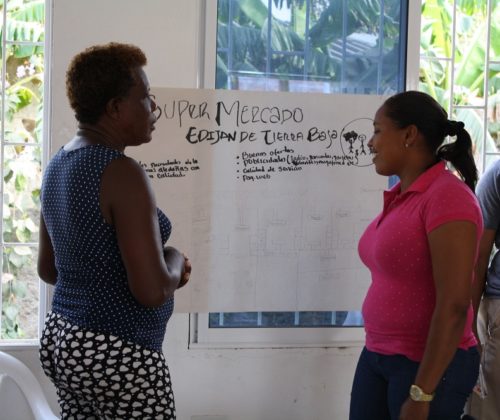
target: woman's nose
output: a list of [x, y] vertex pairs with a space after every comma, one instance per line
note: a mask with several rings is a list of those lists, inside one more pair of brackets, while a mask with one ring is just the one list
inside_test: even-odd
[[373, 153], [373, 135], [368, 142], [367, 145], [371, 153], [372, 151]]
[[149, 95], [150, 103], [150, 112], [154, 114], [157, 121], [159, 119], [162, 113], [160, 106], [159, 108], [155, 100], [155, 96], [151, 94]]
[[151, 111], [153, 112], [158, 108], [157, 103], [156, 103], [154, 98], [152, 97], [150, 97], [150, 103], [151, 101], [150, 107], [151, 105]]
[[156, 103], [154, 103], [154, 108], [152, 105], [151, 111], [154, 116], [155, 116], [157, 122], [159, 120], [162, 114], [161, 108], [156, 105]]

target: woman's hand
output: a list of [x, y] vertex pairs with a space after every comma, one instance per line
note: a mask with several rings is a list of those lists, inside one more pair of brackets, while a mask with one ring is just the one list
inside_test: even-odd
[[192, 266], [190, 261], [188, 257], [183, 253], [184, 261], [184, 268], [181, 277], [181, 279], [177, 288], [181, 288], [187, 284], [190, 278], [190, 277], [192, 270]]
[[427, 420], [429, 415], [430, 403], [428, 402], [418, 402], [414, 401], [410, 398], [407, 398], [400, 411], [399, 420]]

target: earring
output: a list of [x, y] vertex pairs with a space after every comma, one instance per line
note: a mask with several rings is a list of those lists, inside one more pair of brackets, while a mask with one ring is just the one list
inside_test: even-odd
[[407, 143], [405, 143], [405, 148], [408, 148], [409, 146], [409, 144]]

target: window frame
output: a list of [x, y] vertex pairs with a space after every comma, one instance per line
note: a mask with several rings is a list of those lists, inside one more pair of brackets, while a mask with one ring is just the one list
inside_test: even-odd
[[[42, 141], [36, 146], [34, 145], [29, 147], [41, 147], [41, 169], [44, 170], [50, 155], [49, 145], [50, 121], [50, 89], [51, 69], [50, 65], [52, 29], [52, 4], [53, 0], [44, 0], [45, 13], [44, 36], [43, 47], [44, 53], [43, 100], [43, 120]], [[19, 339], [0, 339], [0, 350], [20, 350], [27, 349], [39, 346], [39, 338], [44, 325], [45, 316], [50, 306], [52, 291], [43, 281], [39, 280], [38, 301], [37, 338]], [[6, 142], [2, 137], [1, 142], [2, 151], [1, 155], [2, 159], [2, 166], [4, 157], [3, 148], [7, 145], [12, 144], [12, 142]], [[34, 248], [38, 248], [38, 241], [24, 243], [20, 246], [28, 246]], [[2, 248], [1, 252], [3, 257], [3, 247], [10, 245], [4, 241], [2, 236], [1, 242]], [[11, 41], [2, 38], [2, 49]], [[6, 22], [6, 3], [3, 9], [3, 22]], [[5, 87], [5, 74], [2, 70], [2, 79], [0, 82]], [[0, 115], [0, 119], [3, 131], [4, 125], [4, 115]], [[3, 215], [0, 221], [0, 226], [3, 233]], [[3, 276], [3, 258], [2, 259], [2, 274]], [[3, 207], [3, 193], [1, 200]], [[3, 183], [0, 189], [3, 192]]]
[[330, 327], [310, 328], [306, 327], [266, 328], [208, 328], [208, 313], [195, 313], [189, 315], [190, 332], [189, 337], [189, 348], [225, 349], [252, 348], [297, 348], [342, 347], [357, 347], [362, 345], [364, 341], [364, 329], [359, 327]]
[[[330, 348], [355, 347], [361, 347], [364, 343], [364, 329], [359, 327], [327, 327], [313, 328], [301, 327], [269, 328], [209, 328], [209, 313], [190, 313], [189, 318], [189, 348], [202, 349], [273, 348], [303, 348], [326, 347]], [[217, 1], [211, 2], [203, 0], [200, 7], [198, 42], [198, 56], [200, 61], [197, 80], [197, 88], [215, 89], [216, 62], [217, 14]], [[406, 69], [406, 90], [417, 89], [419, 80], [421, 6], [422, 0], [410, 0], [408, 4], [408, 15], [406, 40], [407, 44]]]
[[[44, 128], [43, 130], [42, 153], [42, 171], [44, 172], [47, 165], [50, 159], [51, 154], [49, 138], [50, 139], [52, 115], [51, 98], [51, 88], [52, 90], [51, 77], [52, 73], [51, 68], [52, 25], [53, 7], [53, 0], [45, 0], [45, 30], [44, 81], [44, 89], [43, 104], [44, 102], [43, 119]], [[49, 285], [40, 279], [40, 295], [39, 308], [38, 331], [38, 337], [40, 337], [44, 327], [46, 315], [51, 307], [53, 292], [53, 287]], [[38, 339], [36, 345], [39, 346]]]

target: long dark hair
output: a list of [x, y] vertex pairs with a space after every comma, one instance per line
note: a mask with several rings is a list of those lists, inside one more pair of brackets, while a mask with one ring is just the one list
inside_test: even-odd
[[[447, 112], [432, 97], [425, 93], [416, 91], [407, 91], [395, 95], [387, 99], [384, 105], [385, 113], [400, 129], [414, 124], [423, 135], [431, 152], [435, 154], [437, 159], [443, 159], [450, 162], [459, 173], [467, 185], [474, 191], [478, 177], [478, 173], [473, 156], [471, 138], [464, 126], [463, 122], [449, 120]], [[457, 137], [454, 142], [442, 145], [446, 136]]]

